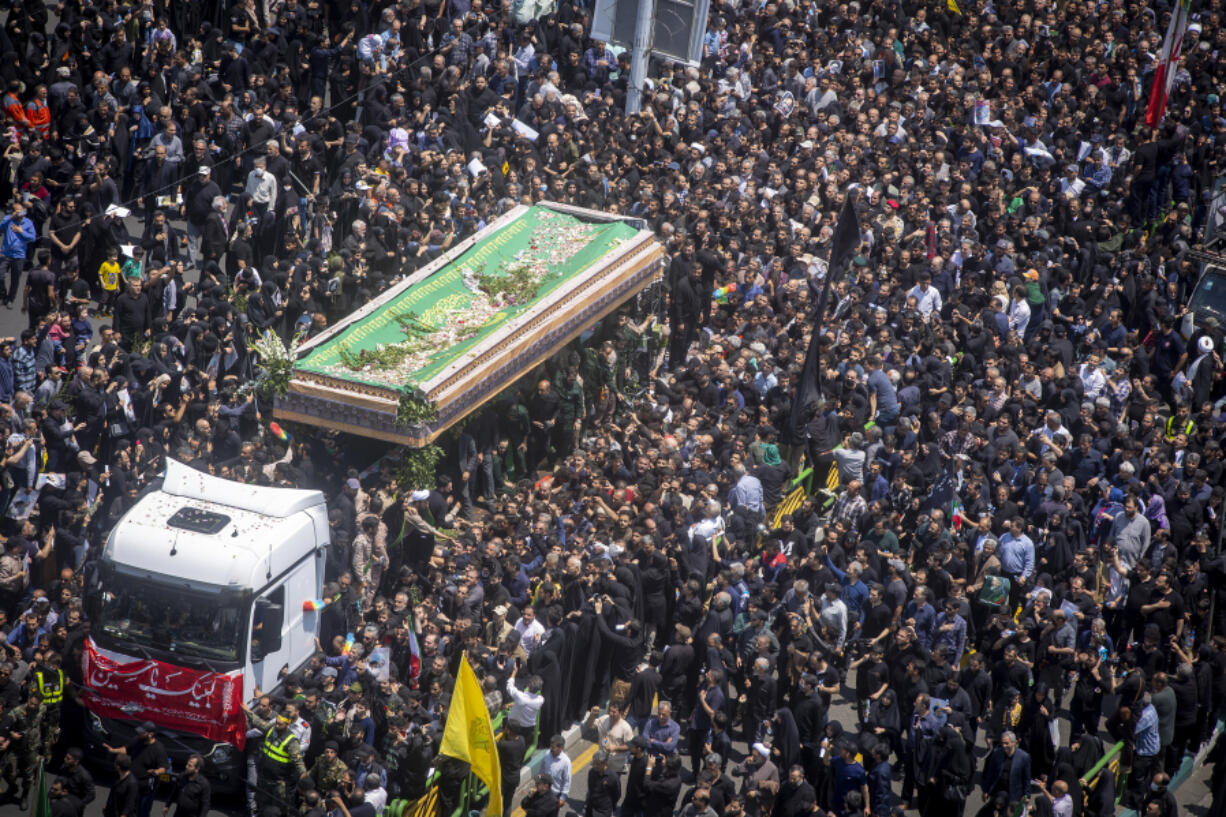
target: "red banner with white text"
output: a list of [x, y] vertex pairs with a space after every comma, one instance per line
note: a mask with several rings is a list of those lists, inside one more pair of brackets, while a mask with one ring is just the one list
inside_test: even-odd
[[84, 701], [90, 709], [101, 716], [138, 721], [149, 721], [163, 728], [198, 734], [212, 741], [230, 743], [240, 749], [244, 748], [247, 726], [242, 709], [242, 678], [239, 669], [229, 673], [201, 671], [152, 660], [138, 660], [126, 663], [117, 662], [100, 653], [91, 639], [87, 639], [83, 657]]

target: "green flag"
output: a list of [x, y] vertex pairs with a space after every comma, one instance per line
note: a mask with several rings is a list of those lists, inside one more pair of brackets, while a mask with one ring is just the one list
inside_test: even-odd
[[45, 774], [45, 766], [41, 761], [40, 764], [37, 793], [33, 804], [31, 813], [32, 817], [51, 817], [51, 807], [48, 795]]

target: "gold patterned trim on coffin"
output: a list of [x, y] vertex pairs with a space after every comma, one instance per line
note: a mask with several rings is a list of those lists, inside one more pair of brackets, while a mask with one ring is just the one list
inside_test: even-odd
[[[315, 388], [295, 388], [292, 383], [290, 395], [277, 401], [276, 412], [280, 418], [407, 446], [420, 447], [433, 441], [454, 424], [492, 399], [507, 385], [514, 382], [518, 375], [503, 378], [475, 399], [470, 399], [479, 386], [496, 374], [497, 370], [484, 374], [468, 387], [440, 404], [440, 421], [428, 429], [424, 436], [392, 429], [396, 402], [379, 400], [358, 400], [346, 392], [348, 384], [317, 384]], [[659, 277], [663, 256], [661, 252], [651, 254], [652, 258], [624, 280], [626, 285], [622, 293], [581, 320], [564, 330], [564, 334], [516, 368], [521, 373], [530, 371], [564, 345], [613, 312]], [[333, 402], [380, 414], [385, 423], [383, 428], [352, 423], [333, 415], [323, 416], [292, 408], [294, 394], [310, 402], [318, 401]], [[598, 302], [600, 298], [590, 297], [583, 301], [584, 309]], [[554, 328], [566, 325], [554, 322]], [[532, 344], [519, 352], [526, 353]]]
[[[483, 378], [489, 368], [498, 368], [499, 363], [524, 353], [535, 341], [537, 336], [554, 330], [574, 313], [583, 311], [600, 297], [599, 288], [624, 278], [634, 281], [634, 293], [641, 289], [636, 278], [650, 278], [663, 257], [662, 248], [650, 246], [602, 270], [530, 322], [516, 328], [514, 334], [497, 347], [486, 352], [431, 391], [427, 397], [441, 409], [468, 390], [462, 387], [457, 394], [447, 395], [462, 384]], [[301, 370], [294, 373], [289, 391], [317, 395], [321, 388], [333, 392], [329, 397], [345, 403], [371, 408], [395, 407], [399, 396], [393, 389]], [[627, 274], [626, 267], [635, 268]]]

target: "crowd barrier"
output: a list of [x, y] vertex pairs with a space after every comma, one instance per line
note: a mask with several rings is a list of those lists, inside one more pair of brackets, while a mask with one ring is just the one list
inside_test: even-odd
[[[427, 780], [427, 793], [417, 800], [395, 799], [389, 802], [382, 817], [440, 817], [439, 771], [435, 770]], [[489, 793], [487, 787], [474, 775], [470, 773], [461, 784], [457, 806], [445, 817], [465, 817], [486, 801]], [[523, 765], [528, 765], [538, 749], [539, 735], [539, 720], [528, 742]], [[501, 710], [492, 719], [496, 739], [502, 739], [502, 726], [506, 716], [506, 710]]]

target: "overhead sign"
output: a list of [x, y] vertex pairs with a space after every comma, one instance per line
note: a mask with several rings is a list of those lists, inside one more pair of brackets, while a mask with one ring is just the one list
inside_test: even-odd
[[[654, 0], [655, 9], [653, 25], [651, 50], [655, 55], [696, 65], [701, 62], [703, 37], [706, 30], [710, 0]], [[629, 49], [633, 47], [636, 20], [640, 3], [652, 0], [596, 0], [593, 16], [592, 37]]]

